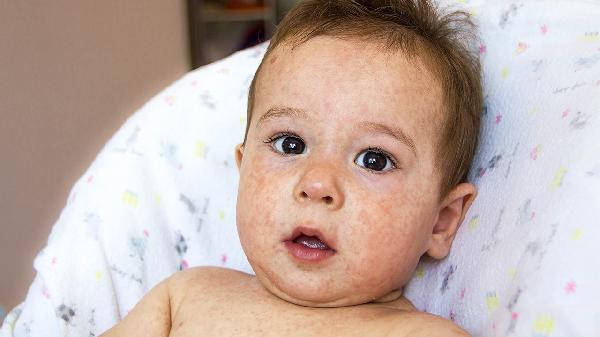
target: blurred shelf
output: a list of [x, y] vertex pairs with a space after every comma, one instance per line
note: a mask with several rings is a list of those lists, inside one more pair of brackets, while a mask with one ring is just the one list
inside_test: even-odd
[[278, 16], [277, 5], [277, 0], [248, 1], [222, 0], [188, 0], [188, 15], [190, 34], [191, 68], [193, 69], [226, 56], [236, 51], [269, 39], [273, 34]]
[[272, 21], [274, 17], [274, 14], [272, 9], [268, 7], [253, 8], [245, 9], [227, 9], [210, 6], [207, 6], [202, 9], [202, 19], [204, 23], [219, 22], [233, 22], [256, 21]]

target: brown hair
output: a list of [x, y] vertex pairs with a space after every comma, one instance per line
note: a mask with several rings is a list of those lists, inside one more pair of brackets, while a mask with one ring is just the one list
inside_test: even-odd
[[444, 95], [445, 117], [440, 123], [442, 130], [437, 146], [436, 166], [442, 174], [440, 195], [441, 199], [456, 185], [467, 180], [467, 175], [476, 150], [479, 133], [480, 117], [483, 107], [483, 97], [481, 83], [481, 70], [478, 54], [470, 49], [478, 42], [476, 26], [470, 19], [469, 14], [463, 11], [455, 11], [442, 15], [430, 0], [305, 0], [299, 2], [286, 16], [278, 27], [251, 84], [248, 98], [247, 123], [245, 143], [252, 115], [256, 83], [260, 71], [265, 61], [277, 46], [285, 42], [294, 47], [314, 37], [323, 35], [341, 38], [357, 38], [382, 44], [386, 51], [401, 51], [409, 58], [419, 56], [440, 81]]

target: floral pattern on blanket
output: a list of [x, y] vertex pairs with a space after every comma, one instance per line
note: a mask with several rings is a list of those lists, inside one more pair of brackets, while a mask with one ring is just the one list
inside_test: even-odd
[[[406, 289], [406, 295], [420, 309], [452, 319], [476, 336], [600, 336], [600, 272], [600, 259], [588, 259], [600, 237], [600, 227], [594, 212], [600, 202], [600, 24], [592, 20], [581, 22], [581, 12], [600, 18], [600, 4], [587, 1], [497, 2], [465, 1], [443, 1], [466, 9], [481, 25], [482, 43], [475, 47], [483, 62], [486, 105], [482, 113], [483, 127], [479, 150], [469, 177], [479, 188], [478, 198], [464, 220], [449, 257], [439, 263], [423, 259]], [[214, 265], [252, 272], [239, 243], [235, 226], [235, 205], [238, 175], [233, 156], [234, 146], [242, 140], [246, 122], [245, 110], [248, 86], [266, 48], [264, 44], [191, 72], [160, 93], [133, 115], [104, 148], [92, 165], [75, 185], [45, 247], [33, 261], [37, 274], [24, 302], [7, 315], [0, 336], [97, 336], [120, 320], [150, 288], [173, 273], [197, 265]]]

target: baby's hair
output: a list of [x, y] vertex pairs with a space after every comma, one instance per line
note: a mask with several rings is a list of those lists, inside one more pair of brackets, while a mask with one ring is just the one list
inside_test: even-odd
[[251, 84], [248, 98], [246, 139], [253, 111], [256, 82], [265, 61], [278, 46], [284, 43], [292, 48], [318, 36], [327, 36], [345, 39], [353, 38], [362, 41], [379, 44], [387, 52], [401, 51], [409, 60], [417, 56], [437, 78], [442, 87], [445, 111], [445, 116], [438, 123], [441, 133], [437, 144], [436, 167], [441, 173], [440, 200], [458, 183], [467, 182], [467, 177], [477, 146], [483, 101], [480, 60], [476, 50], [479, 42], [475, 24], [471, 20], [469, 14], [460, 10], [443, 13], [429, 0], [305, 0], [298, 3], [286, 16], [279, 25]]

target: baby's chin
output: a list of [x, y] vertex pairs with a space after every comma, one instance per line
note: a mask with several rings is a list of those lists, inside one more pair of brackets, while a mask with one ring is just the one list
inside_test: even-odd
[[273, 295], [287, 302], [301, 306], [310, 307], [326, 308], [352, 306], [369, 303], [386, 303], [398, 300], [402, 297], [402, 288], [389, 291], [381, 291], [377, 293], [355, 291], [345, 291], [337, 289], [334, 291], [326, 293], [321, 292], [307, 291], [298, 287], [294, 287], [289, 280], [271, 280], [262, 273], [255, 270], [256, 275], [259, 282], [263, 288]]

